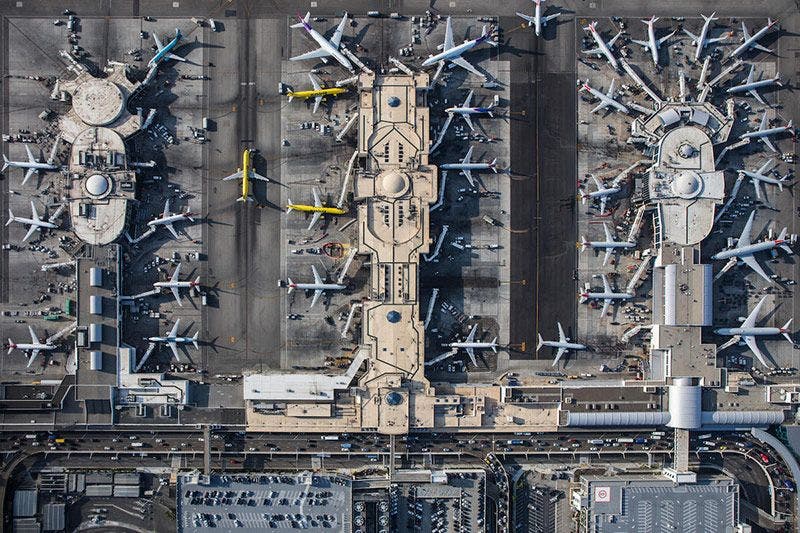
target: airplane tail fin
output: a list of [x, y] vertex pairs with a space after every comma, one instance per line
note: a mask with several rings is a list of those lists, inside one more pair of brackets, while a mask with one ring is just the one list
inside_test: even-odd
[[291, 24], [291, 28], [298, 28], [303, 27], [309, 22], [310, 18], [310, 12], [307, 12], [304, 18], [299, 22], [292, 25]]
[[179, 28], [175, 28], [175, 35], [177, 39], [180, 39], [182, 36], [182, 34]]
[[781, 329], [781, 333], [790, 343], [794, 344], [794, 342], [790, 334], [789, 328], [793, 320], [791, 317]]
[[289, 92], [287, 93], [288, 97], [288, 102], [292, 102], [294, 97], [294, 93], [293, 92]]
[[494, 353], [498, 353], [497, 352], [496, 344], [497, 338], [496, 336], [492, 341], [491, 343], [492, 345], [491, 347]]
[[488, 32], [487, 27], [488, 26], [484, 25], [482, 31], [481, 37], [485, 40], [485, 42], [491, 45], [492, 46], [497, 47], [498, 43], [493, 40]]
[[539, 332], [538, 337], [538, 341], [536, 349], [537, 353], [543, 345], [544, 343], [544, 341], [541, 334]]
[[14, 350], [16, 346], [15, 345], [9, 337], [8, 342], [9, 340], [8, 350], [7, 354], [11, 354], [13, 350]]
[[492, 162], [490, 164], [490, 168], [494, 171], [492, 172], [497, 173], [498, 172], [496, 167], [497, 159], [498, 158], [494, 158]]
[[3, 156], [4, 164], [1, 171], [5, 171], [8, 166], [9, 166], [10, 162], [8, 158], [4, 153]]
[[199, 334], [199, 329], [194, 335], [192, 338], [192, 343], [195, 349], [199, 350], [198, 338]]
[[286, 212], [288, 213], [293, 211], [293, 204], [290, 198], [287, 198], [288, 203], [287, 206]]
[[5, 225], [7, 226], [11, 224], [14, 220], [15, 218], [11, 209], [10, 208], [8, 209], [9, 213], [9, 218]]
[[581, 202], [584, 206], [585, 204], [586, 206], [589, 196], [585, 191], [581, 190], [580, 192]]
[[782, 81], [781, 80], [781, 76], [779, 72], [777, 72], [774, 79], [775, 79], [775, 84], [779, 86], [779, 87], [783, 87], [784, 86]]
[[590, 247], [589, 241], [587, 239], [583, 234], [581, 237], [580, 246], [581, 253], [582, 252], [586, 250], [586, 249]]
[[294, 289], [293, 284], [294, 286], [292, 279], [287, 277], [288, 287], [287, 295], [292, 293]]
[[717, 20], [719, 19], [715, 17], [716, 12], [711, 12], [713, 13], [709, 16], [706, 16], [701, 14], [701, 16], [704, 20], [705, 21], [712, 21]]
[[194, 282], [194, 287], [193, 287], [196, 293], [200, 291], [199, 290], [198, 288], [201, 284], [200, 280], [200, 276], [197, 276], [197, 277]]

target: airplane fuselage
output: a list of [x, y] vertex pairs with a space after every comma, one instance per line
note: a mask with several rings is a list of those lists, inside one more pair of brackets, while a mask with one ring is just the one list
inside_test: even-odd
[[148, 64], [148, 67], [152, 67], [162, 61], [167, 55], [171, 53], [172, 49], [177, 45], [181, 37], [180, 31], [178, 32], [174, 38], [168, 43], [159, 51], [155, 55]]
[[636, 247], [635, 243], [624, 241], [590, 241], [585, 244], [592, 248], [603, 249], [611, 248], [612, 249], [619, 248], [624, 249], [628, 249]]
[[44, 170], [56, 170], [60, 167], [57, 165], [44, 162], [29, 162], [21, 161], [17, 162], [13, 161], [8, 161], [8, 165], [12, 167], [29, 169]]
[[593, 88], [587, 84], [583, 84], [583, 89], [587, 91], [592, 95], [600, 100], [608, 106], [611, 106], [627, 114], [629, 111], [627, 107], [622, 104], [618, 102], [613, 98]]
[[739, 335], [740, 336], [756, 336], [779, 335], [787, 332], [781, 328], [773, 327], [751, 327], [749, 328], [719, 328], [714, 330], [714, 334], [729, 336]]
[[750, 138], [757, 138], [766, 137], [777, 134], [792, 130], [792, 126], [788, 125], [783, 126], [761, 130], [748, 132], [745, 133], [740, 136], [741, 139]]
[[299, 204], [291, 204], [287, 206], [287, 208], [294, 211], [303, 212], [317, 212], [325, 214], [334, 215], [343, 215], [347, 213], [347, 211], [343, 209], [337, 207], [323, 206], [319, 206]]
[[588, 193], [588, 198], [592, 199], [596, 199], [604, 197], [613, 195], [620, 192], [620, 188], [616, 187], [610, 187], [612, 188], [607, 188], [595, 191]]
[[440, 165], [440, 168], [447, 170], [486, 170], [493, 169], [493, 163], [449, 163]]
[[491, 108], [477, 107], [453, 107], [445, 109], [445, 113], [452, 113], [461, 115], [480, 114], [487, 114], [492, 112], [494, 110]]
[[352, 65], [348, 59], [339, 51], [338, 47], [334, 46], [305, 21], [301, 21], [305, 30], [320, 46], [323, 49], [333, 57], [343, 66], [349, 70], [353, 69]]
[[750, 90], [754, 90], [759, 88], [772, 85], [781, 80], [777, 75], [775, 78], [761, 80], [743, 84], [732, 87], [727, 89], [727, 93], [732, 93], [745, 92]]
[[788, 241], [783, 239], [777, 239], [773, 240], [768, 240], [728, 250], [724, 250], [712, 256], [712, 259], [718, 260], [727, 259], [735, 257], [742, 257], [752, 255], [756, 253], [769, 250], [788, 243]]
[[604, 300], [608, 299], [613, 300], [627, 300], [633, 298], [633, 295], [628, 293], [601, 292], [588, 292], [580, 294], [583, 302], [590, 299], [595, 299]]
[[319, 290], [323, 291], [328, 290], [342, 290], [346, 288], [346, 286], [338, 284], [328, 283], [316, 284], [318, 283], [292, 283], [287, 286], [291, 289], [304, 290]]
[[337, 87], [332, 87], [317, 90], [295, 91], [288, 92], [287, 95], [293, 98], [300, 98], [304, 99], [315, 98], [319, 96], [335, 96], [347, 92], [347, 88]]
[[737, 48], [731, 53], [731, 57], [735, 57], [745, 52], [759, 39], [779, 21], [771, 21], [770, 23], [747, 39]]
[[160, 225], [164, 225], [173, 223], [184, 220], [189, 218], [189, 214], [185, 213], [180, 213], [182, 214], [177, 214], [166, 217], [159, 218], [152, 221], [148, 222], [148, 226], [152, 227]]
[[492, 349], [497, 347], [496, 342], [454, 342], [446, 345], [451, 348], [460, 348], [467, 349], [465, 348], [476, 349]]
[[46, 221], [29, 219], [28, 218], [13, 216], [10, 220], [27, 225], [34, 226], [42, 228], [49, 228], [54, 229], [59, 227], [57, 225]]
[[464, 53], [470, 50], [490, 37], [487, 35], [483, 35], [475, 39], [468, 41], [440, 53], [432, 56], [425, 60], [422, 64], [423, 67], [433, 65], [440, 61], [448, 60], [460, 57]]
[[185, 280], [187, 281], [179, 281], [171, 282], [173, 281], [159, 282], [155, 282], [152, 286], [159, 288], [169, 288], [173, 287], [180, 288], [191, 288], [195, 287], [199, 285], [196, 281]]
[[563, 348], [569, 350], [585, 350], [586, 346], [582, 344], [578, 343], [565, 342], [553, 341], [542, 341], [541, 346], [545, 346], [559, 349]]
[[695, 61], [699, 61], [703, 50], [706, 45], [706, 39], [710, 24], [713, 19], [713, 13], [712, 16], [705, 20], [704, 24], [702, 28], [698, 39], [696, 51], [694, 57]]
[[605, 42], [596, 30], [594, 23], [591, 23], [589, 27], [590, 32], [602, 54], [604, 55], [615, 70], [619, 68], [618, 60], [617, 60], [608, 47]]
[[148, 341], [153, 342], [171, 343], [170, 342], [189, 344], [196, 342], [196, 339], [189, 337], [177, 337], [163, 336], [165, 337], [158, 336], [146, 338]]
[[775, 185], [782, 185], [782, 181], [776, 178], [755, 172], [746, 170], [740, 170], [739, 172], [752, 179], [758, 181]]
[[541, 8], [541, 2], [537, 1], [535, 3], [534, 24], [535, 30], [535, 34], [538, 38], [541, 34], [542, 27]]
[[648, 22], [648, 45], [651, 55], [653, 62], [657, 65], [659, 60], [658, 51], [658, 46], [656, 41], [655, 32], [654, 22]]
[[46, 351], [54, 350], [57, 348], [55, 345], [47, 344], [20, 343], [19, 343], [10, 343], [9, 346], [10, 350], [17, 349], [24, 351], [35, 351], [33, 350]]

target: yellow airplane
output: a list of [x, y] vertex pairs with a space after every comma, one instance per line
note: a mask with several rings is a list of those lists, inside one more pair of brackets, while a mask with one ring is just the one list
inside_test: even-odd
[[316, 113], [320, 103], [324, 100], [326, 96], [335, 96], [347, 92], [347, 88], [339, 87], [322, 88], [320, 84], [310, 72], [309, 77], [313, 86], [313, 90], [299, 91], [288, 91], [287, 93], [290, 103], [295, 98], [301, 98], [305, 99], [314, 98], [315, 100], [314, 107], [312, 113]]
[[240, 202], [249, 201], [253, 201], [253, 197], [250, 191], [250, 180], [255, 179], [270, 182], [271, 180], [256, 173], [252, 166], [251, 159], [251, 154], [255, 150], [247, 148], [243, 151], [242, 160], [242, 167], [235, 173], [224, 178], [223, 181], [238, 179], [242, 179], [241, 192], [241, 197], [236, 200]]
[[313, 213], [310, 223], [307, 229], [309, 232], [319, 220], [322, 214], [335, 215], [343, 215], [347, 213], [347, 210], [336, 207], [325, 206], [320, 199], [319, 194], [316, 188], [312, 189], [314, 200], [314, 205], [293, 204], [289, 198], [289, 203], [287, 206], [287, 213], [292, 211], [305, 212], [309, 212]]

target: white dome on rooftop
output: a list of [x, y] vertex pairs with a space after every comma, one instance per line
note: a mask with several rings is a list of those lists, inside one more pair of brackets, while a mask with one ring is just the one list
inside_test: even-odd
[[692, 145], [688, 143], [683, 143], [679, 148], [679, 152], [680, 156], [687, 159], [692, 157], [696, 154], [696, 149]]
[[407, 178], [402, 173], [395, 171], [390, 171], [385, 174], [380, 182], [384, 193], [391, 196], [399, 195], [405, 192], [408, 185]]
[[108, 178], [100, 174], [93, 174], [86, 180], [85, 185], [86, 191], [92, 196], [98, 197], [107, 193], [109, 189], [109, 182]]
[[672, 190], [675, 195], [687, 199], [692, 198], [698, 195], [702, 188], [702, 179], [696, 172], [690, 171], [684, 171], [676, 176], [672, 184]]

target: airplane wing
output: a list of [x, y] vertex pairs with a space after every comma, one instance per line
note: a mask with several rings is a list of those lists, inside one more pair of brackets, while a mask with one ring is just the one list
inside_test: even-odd
[[27, 154], [29, 163], [30, 162], [36, 162], [36, 160], [33, 155], [28, 145], [29, 144], [24, 144]]
[[313, 189], [312, 187], [312, 192], [314, 200], [314, 206], [317, 207], [322, 207], [322, 203], [317, 190], [315, 186]]
[[34, 225], [30, 225], [27, 232], [22, 241], [22, 242], [26, 242], [34, 233], [40, 229], [38, 226]]
[[534, 23], [535, 22], [535, 18], [534, 16], [530, 16], [516, 11], [516, 15], [522, 18], [526, 21], [530, 23]]
[[311, 304], [309, 307], [309, 309], [313, 308], [322, 294], [324, 292], [321, 290], [315, 290], [314, 293]]
[[170, 281], [174, 283], [175, 282], [179, 281], [180, 272], [182, 267], [182, 263], [179, 263], [176, 267], [176, 268], [172, 276]]
[[321, 88], [319, 81], [309, 72], [308, 76], [312, 84], [314, 90], [320, 90]]
[[753, 255], [749, 255], [740, 258], [745, 264], [767, 281], [771, 283], [772, 281], [755, 258]]
[[768, 53], [772, 53], [772, 50], [761, 45], [757, 43], [753, 43], [755, 44], [751, 44], [752, 47], [760, 51]]
[[157, 32], [152, 32], [153, 37], [156, 45], [159, 51], [163, 49], [163, 45], [160, 40], [157, 34]]
[[745, 41], [749, 39], [751, 37], [747, 29], [744, 21], [742, 21], [742, 27], [743, 37]]
[[605, 209], [607, 200], [607, 196], [602, 196], [600, 199], [600, 210], [601, 214], [603, 214], [607, 211]]
[[605, 274], [602, 274], [601, 276], [603, 283], [604, 288], [604, 292], [608, 293], [612, 292], [612, 290]]
[[30, 206], [31, 204], [32, 216], [33, 220], [37, 221], [37, 222], [41, 220], [36, 209], [35, 204], [31, 199]]
[[699, 43], [699, 37], [695, 35], [689, 31], [684, 28], [683, 31], [686, 35], [690, 37], [695, 45], [700, 46], [701, 43]]
[[180, 322], [180, 319], [177, 319], [172, 329], [168, 334], [168, 336], [172, 337], [176, 337], [177, 336]]
[[477, 324], [475, 324], [468, 335], [466, 340], [465, 342], [469, 343], [474, 341], [476, 332], [478, 327]]
[[751, 237], [750, 237], [755, 214], [756, 210], [753, 210], [737, 242], [736, 247], [737, 248], [743, 247], [751, 244]]
[[35, 168], [29, 168], [26, 172], [21, 184], [24, 185], [29, 179], [29, 178], [33, 176], [37, 171]]
[[753, 82], [754, 80], [754, 73], [755, 65], [751, 63], [751, 68], [748, 74], [747, 79], [745, 83], [748, 84]]
[[319, 49], [312, 51], [290, 58], [291, 61], [299, 61], [309, 59], [316, 59], [329, 57], [331, 55], [324, 49], [319, 47]]
[[312, 263], [311, 267], [314, 279], [314, 283], [317, 284], [321, 284], [324, 282], [323, 281], [319, 275], [315, 267]]
[[470, 146], [465, 156], [461, 162], [464, 164], [469, 164], [470, 162], [474, 147]]
[[478, 366], [477, 362], [473, 348], [465, 348], [465, 349], [473, 364], [476, 368]]
[[761, 309], [767, 298], [766, 294], [753, 309], [742, 324], [741, 327], [744, 328], [751, 328], [755, 326], [759, 314]]
[[606, 266], [611, 256], [614, 252], [614, 248], [610, 247], [605, 249], [605, 253], [604, 258], [602, 265], [602, 266]]
[[250, 174], [250, 178], [268, 182], [272, 181], [270, 179], [257, 173], [251, 167]]
[[760, 123], [758, 131], [762, 131], [766, 129], [767, 129], [767, 111], [765, 110]]
[[179, 306], [182, 306], [182, 304], [180, 295], [178, 287], [172, 286], [171, 289], [173, 295], [175, 299]]
[[603, 224], [606, 242], [614, 242], [614, 239], [609, 228], [607, 223], [604, 222]]
[[602, 309], [602, 315], [606, 315], [610, 306], [612, 300], [609, 298], [605, 299], [604, 300], [604, 301]]
[[239, 179], [243, 177], [243, 172], [240, 170], [233, 174], [224, 178], [223, 177], [223, 181], [227, 181], [237, 179]]
[[56, 154], [60, 140], [60, 137], [57, 136], [53, 144], [49, 157], [47, 161], [49, 164], [53, 164], [55, 160]]
[[450, 58], [449, 61], [454, 64], [457, 65], [474, 74], [482, 77], [484, 76], [480, 71], [465, 59], [462, 57], [456, 57], [454, 58]]
[[168, 345], [177, 361], [181, 361], [181, 358], [177, 347], [177, 343], [173, 341], [169, 341]]
[[452, 26], [450, 17], [448, 17], [446, 23], [446, 28], [445, 37], [443, 45], [443, 51], [446, 51], [454, 47], [453, 34]]
[[582, 50], [582, 53], [590, 55], [595, 55], [600, 56], [602, 55], [602, 51], [599, 47], [588, 50]]
[[35, 349], [31, 351], [31, 355], [28, 361], [27, 368], [31, 368], [30, 367], [40, 352], [40, 350], [36, 349]]
[[470, 170], [468, 169], [462, 169], [461, 172], [465, 177], [468, 181], [471, 187], [474, 187], [475, 183]]
[[333, 35], [330, 40], [330, 42], [335, 48], [339, 48], [344, 29], [346, 25], [348, 17], [346, 12], [343, 17]]
[[606, 94], [609, 98], [613, 98], [613, 97], [615, 86], [616, 79], [612, 79], [612, 80], [606, 93]]
[[471, 103], [474, 94], [474, 90], [470, 90], [463, 104], [462, 103], [462, 107], [469, 107]]
[[470, 117], [469, 114], [462, 114], [463, 119], [464, 119], [471, 131], [474, 131], [475, 129]]
[[751, 179], [754, 189], [756, 194], [757, 200], [762, 201], [762, 193], [759, 180], [753, 179]]
[[169, 223], [168, 224], [164, 224], [164, 226], [168, 229], [175, 239], [179, 239], [179, 238], [178, 234], [173, 225], [174, 224]]
[[567, 349], [562, 347], [557, 350], [552, 366], [556, 366], [558, 363], [561, 357], [566, 353]]
[[631, 39], [631, 42], [635, 43], [641, 45], [639, 46], [647, 47], [649, 46], [649, 42], [640, 40]]
[[657, 39], [657, 45], [660, 46], [670, 38], [677, 32], [675, 31], [674, 31], [659, 39]]
[[554, 19], [558, 17], [562, 13], [555, 13], [557, 14], [548, 15], [550, 16], [541, 17], [541, 22], [542, 26], [545, 26], [549, 21]]
[[763, 174], [768, 171], [771, 170], [772, 166], [774, 163], [774, 159], [771, 158], [763, 164], [756, 172], [759, 174]]
[[763, 354], [758, 347], [754, 336], [745, 335], [742, 338], [753, 353], [757, 357], [761, 364], [768, 368], [772, 368], [772, 365], [769, 364]]
[[562, 326], [559, 321], [557, 324], [559, 332], [559, 342], [567, 342], [568, 340], [564, 332]]
[[609, 104], [603, 101], [600, 101], [602, 102], [595, 107], [591, 110], [592, 114], [597, 112], [609, 106]]
[[601, 181], [593, 174], [589, 175], [594, 182], [596, 186], [598, 191], [605, 189], [605, 188]]
[[28, 326], [31, 338], [32, 343], [35, 344], [39, 344], [39, 342], [38, 338], [35, 333], [32, 327], [30, 325]]
[[170, 53], [166, 55], [166, 58], [171, 59], [177, 61], [185, 62], [186, 60], [186, 58]]
[[171, 215], [170, 208], [170, 200], [168, 197], [165, 202], [165, 205], [164, 210], [162, 214], [163, 217], [167, 217]]
[[607, 42], [607, 47], [610, 49], [622, 34], [622, 33], [621, 29], [616, 35]]
[[772, 152], [778, 153], [777, 149], [769, 138], [769, 137], [764, 136], [766, 137], [760, 137], [760, 139], [765, 145], [769, 147]]
[[314, 104], [313, 108], [312, 113], [316, 113], [318, 109], [321, 102], [322, 102], [323, 98], [322, 96], [316, 96], [314, 100]]
[[309, 224], [307, 228], [307, 231], [311, 231], [313, 228], [317, 223], [321, 217], [322, 213], [318, 211], [315, 211], [312, 216]]

